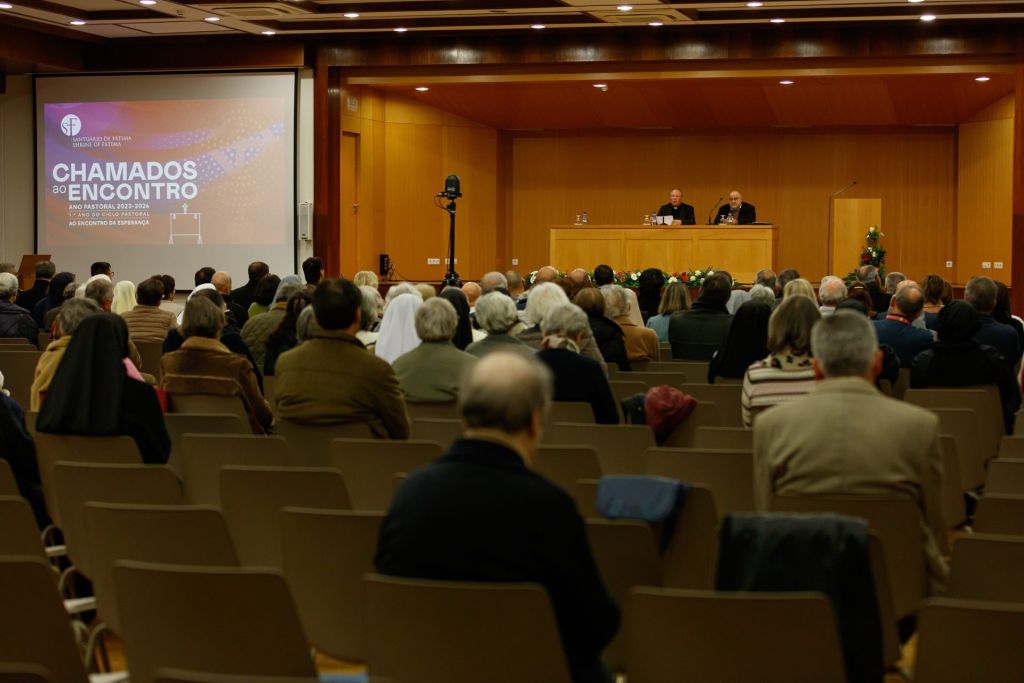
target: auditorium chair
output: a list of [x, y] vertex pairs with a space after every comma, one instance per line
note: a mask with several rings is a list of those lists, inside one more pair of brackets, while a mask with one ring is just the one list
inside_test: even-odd
[[[692, 484], [680, 514], [670, 531], [671, 537], [665, 540], [659, 563], [659, 568], [663, 584], [671, 587], [704, 589], [712, 587], [715, 561], [717, 554], [717, 531], [719, 520], [711, 490], [699, 484]], [[603, 519], [596, 510], [598, 480], [580, 480], [577, 484], [574, 497], [581, 515], [586, 519]], [[665, 529], [663, 525], [651, 525], [659, 540]]]
[[816, 593], [735, 593], [643, 587], [633, 589], [626, 600], [623, 625], [628, 649], [628, 679], [630, 683], [677, 683], [685, 673], [686, 679], [708, 683], [733, 683], [737, 681], [757, 681], [761, 683], [791, 683], [795, 681], [846, 681], [846, 674], [835, 617], [826, 596]]
[[183, 504], [181, 484], [168, 467], [158, 465], [76, 463], [58, 462], [55, 469], [55, 488], [57, 496], [57, 505], [61, 512], [61, 527], [69, 557], [81, 573], [91, 579], [94, 574], [89, 562], [88, 548], [91, 542], [84, 520], [84, 506], [88, 502], [170, 505]]
[[572, 496], [577, 482], [582, 479], [599, 479], [602, 475], [600, 461], [594, 448], [587, 446], [540, 445], [537, 449], [530, 468], [557, 485]]
[[291, 453], [287, 445], [278, 437], [273, 438], [256, 436], [250, 434], [233, 436], [224, 435], [214, 440], [210, 440], [210, 435], [188, 434], [182, 439], [183, 455], [182, 465], [185, 502], [192, 505], [207, 505], [220, 506], [220, 469], [228, 465], [284, 467], [290, 465]]
[[44, 667], [56, 683], [85, 683], [105, 681], [125, 680], [124, 674], [88, 677], [70, 621], [62, 604], [55, 573], [45, 559], [33, 556], [0, 555], [0, 604], [3, 614], [0, 624], [0, 662], [21, 662]]
[[401, 472], [409, 473], [438, 459], [442, 454], [442, 449], [436, 442], [428, 441], [361, 439], [334, 439], [331, 443], [327, 466], [338, 469], [344, 477], [354, 510], [388, 510], [394, 491], [394, 474]]
[[[11, 495], [0, 494], [0, 555], [22, 555], [35, 556], [52, 561], [67, 554], [64, 545], [50, 546], [44, 545], [43, 537], [38, 528], [36, 520], [30, 505], [18, 493]], [[90, 598], [74, 598], [65, 601], [65, 606], [70, 614], [77, 614], [92, 608]], [[66, 578], [62, 575], [61, 582], [62, 592]]]
[[174, 393], [167, 392], [168, 413], [211, 414], [229, 414], [237, 416], [248, 424], [249, 420], [247, 408], [244, 399], [240, 394], [232, 395], [190, 394]]
[[698, 400], [696, 407], [676, 429], [673, 433], [668, 436], [661, 445], [668, 447], [688, 447], [692, 446], [698, 428], [705, 426], [722, 426], [721, 412], [717, 403]]
[[986, 494], [979, 500], [974, 518], [973, 529], [978, 533], [1017, 535], [1024, 536], [1024, 494]]
[[117, 561], [114, 566], [114, 581], [122, 624], [125, 652], [132, 683], [155, 683], [157, 671], [163, 667], [241, 675], [316, 677], [316, 671], [289, 589], [279, 571], [261, 568], [202, 567]]
[[[805, 496], [776, 494], [771, 501], [772, 511], [808, 513], [828, 512], [866, 519], [872, 531], [880, 538], [888, 572], [886, 577], [876, 577], [876, 584], [883, 581], [890, 586], [896, 620], [914, 614], [929, 591], [929, 579], [923, 541], [920, 511], [914, 501], [905, 497], [889, 496]], [[941, 552], [946, 548], [946, 537], [935, 539]]]
[[335, 510], [321, 510], [288, 507], [282, 510], [283, 566], [284, 576], [291, 589], [299, 615], [310, 644], [317, 650], [337, 659], [364, 663], [368, 658], [365, 615], [366, 603], [363, 576], [374, 572], [374, 559], [383, 512]]
[[948, 597], [962, 599], [1004, 602], [1024, 603], [1024, 583], [1021, 579], [1024, 568], [1024, 536], [1010, 536], [979, 533], [960, 537], [954, 543]]
[[19, 496], [21, 495], [15, 478], [8, 462], [5, 458], [0, 458], [0, 496]]
[[41, 351], [45, 351], [48, 346], [51, 342], [50, 334], [49, 330], [40, 330], [37, 339], [38, 349]]
[[218, 509], [207, 506], [158, 505], [136, 505], [89, 502], [84, 507], [84, 524], [90, 539], [88, 551], [92, 571], [90, 575], [100, 618], [116, 634], [123, 634], [113, 577], [114, 563], [121, 560], [201, 566], [239, 566], [238, 558], [224, 518]]
[[26, 342], [24, 345], [16, 344], [5, 345], [0, 350], [0, 371], [4, 376], [4, 388], [10, 392], [10, 396], [22, 406], [26, 407], [30, 406], [31, 386], [34, 379], [36, 365], [41, 352]]
[[326, 465], [330, 448], [330, 442], [336, 438], [375, 438], [370, 426], [363, 422], [355, 422], [331, 424], [303, 424], [284, 419], [279, 419], [275, 422], [274, 429], [276, 434], [284, 437], [288, 442], [296, 464], [311, 467], [322, 467]]
[[998, 388], [994, 385], [979, 385], [979, 386], [960, 388], [944, 388], [934, 387], [922, 389], [908, 389], [903, 397], [906, 402], [929, 409], [962, 408], [969, 408], [975, 411], [978, 441], [973, 445], [987, 459], [994, 458], [998, 450], [1000, 439], [1006, 434], [1003, 417], [1002, 404]]
[[1015, 459], [1020, 458], [1024, 458], [1024, 436], [1015, 435], [1017, 436], [1004, 436], [1001, 440], [998, 458], [1010, 458]]
[[445, 451], [456, 440], [462, 437], [465, 427], [461, 419], [417, 418], [412, 420], [411, 438], [415, 440], [437, 442]]
[[[591, 550], [605, 586], [609, 593], [618, 605], [624, 605], [629, 589], [639, 586], [662, 586], [659, 554], [655, 535], [649, 524], [637, 521], [598, 519], [586, 520], [586, 531]], [[602, 652], [602, 658], [612, 671], [625, 671], [627, 662], [624, 631], [620, 628], [613, 639]]]
[[688, 375], [680, 371], [656, 371], [658, 372], [633, 370], [629, 372], [619, 372], [612, 378], [616, 380], [640, 381], [644, 382], [651, 388], [664, 385], [675, 387], [688, 381]]
[[224, 466], [220, 473], [221, 506], [242, 565], [278, 567], [282, 565], [281, 536], [281, 509], [285, 507], [297, 507], [331, 509], [351, 509], [350, 499], [344, 479], [338, 470], [326, 468], [263, 467]]
[[33, 664], [13, 662], [15, 663], [0, 663], [0, 683], [55, 683], [47, 668]]
[[171, 450], [167, 464], [181, 478], [183, 471], [183, 450], [182, 441], [183, 435], [190, 433], [199, 434], [228, 434], [251, 435], [252, 431], [247, 419], [233, 414], [166, 413], [164, 417], [164, 422], [171, 440]]
[[709, 368], [709, 361], [683, 360], [671, 360], [667, 362], [659, 363], [658, 367], [666, 367], [675, 372], [684, 372], [690, 383], [707, 383], [708, 372]]
[[554, 423], [541, 432], [541, 445], [575, 445], [588, 446], [597, 451], [603, 474], [642, 473], [642, 454], [646, 448], [655, 445], [653, 432], [645, 425], [605, 425], [570, 423]]
[[692, 396], [700, 403], [714, 403], [718, 406], [720, 421], [720, 426], [727, 427], [742, 428], [741, 400], [742, 386], [737, 384], [727, 384], [688, 383], [675, 386], [684, 393]]
[[36, 451], [42, 488], [47, 510], [54, 524], [61, 527], [61, 515], [56, 501], [55, 476], [56, 462], [68, 462], [142, 465], [142, 460], [135, 441], [129, 436], [83, 436], [40, 433], [35, 436]]
[[978, 425], [975, 410], [968, 408], [935, 408], [930, 410], [939, 417], [940, 424], [939, 429], [940, 434], [949, 435], [955, 440], [960, 474], [961, 492], [973, 492], [983, 486], [985, 479], [985, 465], [995, 454], [989, 455], [978, 447]]
[[[8, 350], [8, 347], [27, 346], [32, 347], [32, 344], [28, 340], [23, 337], [0, 337], [0, 347], [4, 350]], [[15, 351], [19, 349], [11, 349]]]
[[697, 428], [694, 433], [692, 448], [705, 448], [753, 451], [753, 430], [742, 427], [729, 427], [703, 426]]
[[457, 419], [456, 404], [454, 401], [437, 403], [418, 403], [407, 401], [406, 406], [407, 413], [410, 419], [423, 418]]
[[934, 598], [925, 602], [920, 612], [914, 683], [1001, 683], [1009, 681], [1019, 681], [1024, 670], [1024, 648], [1020, 647], [1024, 630], [1024, 604], [976, 601], [947, 598]]
[[381, 677], [392, 683], [517, 683], [527, 681], [550, 683], [570, 683], [570, 677], [553, 611], [546, 591], [537, 584], [477, 583], [407, 579], [371, 575], [366, 577], [367, 623], [369, 648], [368, 667], [371, 678]]
[[986, 494], [1024, 494], [1024, 459], [997, 458], [989, 463], [988, 476], [985, 490]]
[[656, 448], [648, 448], [644, 455], [646, 474], [671, 478], [690, 483], [699, 483], [705, 486], [712, 492], [718, 514], [723, 515], [733, 512], [749, 512], [755, 510], [753, 477], [754, 471], [753, 457], [750, 451], [686, 448]]
[[155, 683], [318, 683], [321, 679], [316, 676], [266, 676], [246, 674], [238, 675], [190, 671], [171, 668], [161, 668], [156, 672]]
[[939, 439], [943, 467], [942, 490], [942, 506], [944, 518], [949, 529], [958, 528], [966, 522], [967, 514], [960, 472], [960, 462], [956, 440], [950, 435], [940, 434]]
[[556, 422], [593, 423], [595, 419], [592, 406], [588, 402], [576, 401], [552, 401], [545, 420], [545, 424], [550, 424]]
[[139, 352], [142, 364], [141, 372], [150, 374], [159, 380], [161, 376], [161, 358], [163, 354], [162, 345], [162, 341], [133, 341]]

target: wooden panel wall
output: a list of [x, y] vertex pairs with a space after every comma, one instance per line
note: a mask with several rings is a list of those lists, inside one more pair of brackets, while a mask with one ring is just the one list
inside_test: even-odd
[[[745, 131], [722, 135], [627, 135], [596, 137], [549, 136], [521, 134], [514, 139], [509, 259], [518, 258], [520, 271], [530, 271], [548, 262], [548, 225], [571, 223], [576, 212], [587, 209], [591, 223], [640, 223], [643, 213], [654, 212], [675, 185], [683, 189], [685, 202], [694, 204], [698, 222], [703, 222], [716, 199], [737, 187], [757, 208], [758, 218], [780, 225], [780, 267], [795, 267], [807, 278], [818, 279], [827, 273], [828, 194], [857, 179], [858, 183], [845, 197], [881, 197], [889, 267], [919, 278], [930, 272], [951, 275], [944, 262], [953, 259], [955, 247], [956, 140], [953, 128], [926, 128], [877, 132]], [[846, 268], [835, 267], [842, 275], [856, 265], [858, 254], [853, 253]], [[680, 268], [701, 268], [710, 264], [679, 264]], [[640, 268], [646, 264], [612, 264]]]
[[[959, 126], [957, 248], [957, 283], [965, 283], [971, 276], [983, 274], [1009, 284], [1012, 258], [1012, 201], [1014, 130], [1014, 96], [1007, 96]], [[991, 270], [983, 267], [986, 262], [992, 265]], [[1001, 261], [1003, 268], [997, 268]]]
[[[346, 86], [341, 96], [343, 130], [360, 135], [359, 192], [359, 223], [355, 245], [342, 244], [342, 266], [346, 275], [361, 269], [377, 271], [380, 252], [389, 253], [402, 279], [439, 280], [444, 277], [449, 225], [448, 213], [434, 207], [433, 200], [448, 174], [460, 175], [465, 196], [457, 205], [456, 270], [466, 279], [476, 279], [496, 265], [498, 237], [498, 131], [420, 103], [413, 98], [368, 87]], [[356, 112], [348, 111], [348, 97], [356, 98]], [[440, 258], [441, 265], [427, 265], [427, 258]]]

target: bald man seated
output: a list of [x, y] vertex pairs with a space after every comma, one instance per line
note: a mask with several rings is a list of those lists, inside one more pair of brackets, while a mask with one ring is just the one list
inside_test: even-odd
[[670, 191], [669, 202], [660, 207], [657, 216], [672, 216], [672, 225], [691, 225], [695, 224], [695, 219], [694, 206], [682, 202], [683, 195], [680, 189], [676, 188]]
[[728, 199], [728, 203], [721, 206], [714, 222], [717, 224], [751, 224], [757, 222], [755, 206], [744, 202], [742, 195], [739, 191], [734, 190], [729, 193]]

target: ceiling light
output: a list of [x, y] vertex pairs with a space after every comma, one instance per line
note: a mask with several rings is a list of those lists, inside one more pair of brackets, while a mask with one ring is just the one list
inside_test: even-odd
[[14, 7], [10, 4], [6, 3], [0, 3], [0, 9], [5, 9], [3, 10], [11, 9]]
[[623, 12], [627, 12], [632, 10], [634, 8], [630, 5], [624, 4], [623, 5], [619, 5], [616, 9]]
[[537, 30], [545, 29], [547, 25], [541, 24], [534, 24], [530, 26], [532, 27], [530, 28]]
[[156, 0], [139, 0], [140, 4], [149, 6], [157, 4]]
[[593, 88], [603, 89], [608, 87], [607, 84], [602, 83], [593, 84]]
[[933, 21], [937, 18], [936, 15], [932, 14], [925, 14], [920, 16], [920, 20], [925, 22], [929, 22]]
[[220, 21], [221, 18], [217, 16], [209, 16], [204, 18], [204, 21], [211, 22], [216, 22]]
[[648, 23], [649, 26], [654, 27], [660, 27], [664, 25], [663, 22], [657, 21], [653, 21]]
[[408, 31], [408, 29], [404, 27], [397, 27], [393, 29], [394, 32], [403, 33]]
[[988, 76], [979, 76], [975, 78], [975, 81], [980, 82], [986, 82], [990, 81], [990, 77]]
[[76, 26], [82, 26], [86, 25], [86, 21], [80, 20], [72, 20], [69, 24]]
[[795, 83], [793, 82], [795, 81], [786, 79], [787, 80], [780, 80], [779, 83], [783, 85], [791, 85]]
[[908, 0], [908, 2], [913, 3], [920, 3], [924, 1], [925, 0]]
[[429, 91], [429, 87], [424, 86], [420, 86], [415, 88], [416, 91], [421, 92], [425, 92]]
[[272, 36], [276, 35], [276, 32], [271, 30], [265, 30], [267, 31], [262, 31], [261, 34], [267, 36]]
[[344, 17], [350, 19], [359, 18], [360, 14], [355, 12], [348, 12], [343, 14]]
[[763, 2], [757, 1], [756, 0], [751, 2], [747, 2], [746, 5], [748, 7], [754, 8], [763, 6]]
[[772, 23], [779, 24], [785, 23], [787, 19], [781, 18], [774, 18], [770, 19], [771, 24]]

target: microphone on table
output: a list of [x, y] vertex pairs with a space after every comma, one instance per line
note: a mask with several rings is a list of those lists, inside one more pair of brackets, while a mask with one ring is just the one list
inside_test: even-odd
[[717, 206], [719, 206], [721, 201], [724, 199], [724, 196], [720, 196], [717, 201], [713, 204], [708, 213], [707, 222], [708, 225], [712, 225], [712, 221], [711, 216]]
[[857, 180], [853, 180], [852, 182], [840, 189], [830, 194], [830, 197], [835, 197], [845, 192], [857, 184]]

